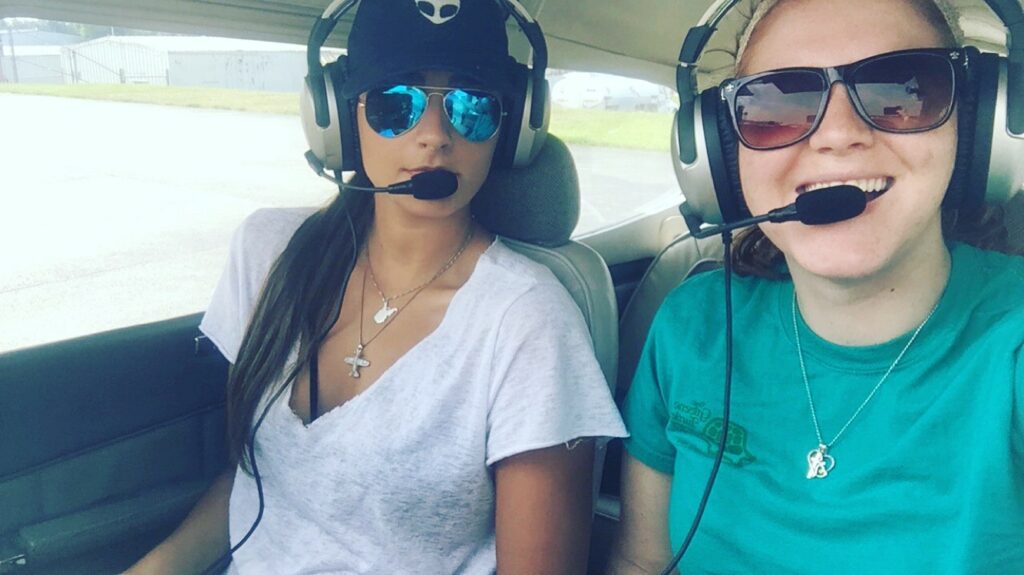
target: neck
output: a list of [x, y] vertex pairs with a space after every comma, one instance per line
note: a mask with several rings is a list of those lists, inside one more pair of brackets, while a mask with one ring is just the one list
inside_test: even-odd
[[467, 208], [447, 218], [419, 218], [399, 215], [378, 205], [374, 217], [373, 226], [368, 239], [368, 252], [372, 260], [371, 264], [378, 281], [387, 294], [394, 293], [429, 278], [445, 263], [462, 244], [470, 227], [475, 225]]
[[861, 346], [883, 343], [913, 330], [927, 317], [941, 296], [949, 279], [950, 259], [948, 251], [940, 237], [937, 242], [905, 254], [871, 276], [847, 280], [837, 280], [815, 276], [795, 266], [791, 268], [800, 312], [808, 326], [823, 339], [840, 345]]

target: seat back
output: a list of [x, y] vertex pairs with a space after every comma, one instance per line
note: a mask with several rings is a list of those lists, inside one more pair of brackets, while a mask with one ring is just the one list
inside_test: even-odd
[[[614, 392], [618, 365], [618, 313], [614, 288], [609, 271], [602, 257], [594, 250], [570, 239], [580, 214], [579, 184], [575, 165], [568, 147], [559, 139], [549, 135], [543, 149], [529, 167], [494, 169], [475, 198], [472, 206], [474, 217], [488, 229], [504, 237], [512, 249], [549, 268], [567, 290], [581, 311], [587, 324], [597, 359], [610, 388]], [[603, 448], [595, 454], [595, 495], [600, 482], [605, 452]]]
[[506, 242], [512, 249], [548, 267], [565, 287], [582, 312], [587, 323], [598, 361], [610, 387], [614, 391], [618, 361], [617, 308], [612, 280], [607, 267], [599, 254], [587, 246], [576, 242], [569, 242], [557, 247], [545, 247], [519, 241], [511, 240]]
[[717, 236], [698, 240], [687, 234], [675, 239], [659, 252], [648, 268], [623, 311], [619, 327], [620, 337], [619, 360], [616, 395], [620, 399], [624, 396], [633, 378], [651, 323], [662, 302], [670, 291], [691, 275], [719, 267], [722, 263], [723, 251], [721, 240]]
[[[720, 240], [714, 237], [697, 240], [687, 234], [677, 238], [659, 252], [649, 266], [623, 310], [619, 324], [619, 344], [616, 399], [621, 402], [631, 383], [654, 316], [668, 293], [690, 275], [720, 266], [723, 250]], [[601, 570], [608, 560], [608, 549], [616, 531], [621, 511], [619, 496], [619, 476], [622, 458], [622, 443], [613, 442], [607, 454], [602, 454], [607, 460], [604, 471], [604, 485], [596, 501], [596, 511], [591, 552], [591, 565]]]

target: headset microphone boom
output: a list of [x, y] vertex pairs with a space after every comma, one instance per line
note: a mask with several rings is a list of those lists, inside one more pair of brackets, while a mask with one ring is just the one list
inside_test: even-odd
[[795, 221], [808, 225], [823, 225], [841, 222], [859, 215], [866, 209], [867, 197], [861, 189], [851, 185], [840, 185], [804, 193], [798, 196], [795, 202], [786, 206], [774, 209], [765, 214], [715, 226], [701, 228], [698, 223], [692, 235], [696, 238], [704, 238], [729, 232], [761, 223], [779, 223]]

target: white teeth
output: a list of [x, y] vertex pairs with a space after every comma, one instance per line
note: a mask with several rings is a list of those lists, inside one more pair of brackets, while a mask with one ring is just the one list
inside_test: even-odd
[[887, 182], [887, 178], [872, 178], [870, 179], [863, 179], [842, 181], [822, 182], [806, 185], [806, 191], [812, 191], [820, 189], [843, 185], [849, 185], [854, 186], [867, 193], [874, 192], [879, 192], [885, 189]]

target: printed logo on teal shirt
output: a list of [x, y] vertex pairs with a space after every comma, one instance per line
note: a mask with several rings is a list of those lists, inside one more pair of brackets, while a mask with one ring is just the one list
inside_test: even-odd
[[[705, 455], [712, 458], [716, 456], [723, 422], [722, 417], [715, 417], [709, 408], [701, 401], [693, 401], [688, 404], [680, 402], [674, 403], [669, 423], [668, 430], [693, 435], [704, 441], [706, 445]], [[723, 461], [735, 466], [740, 467], [756, 461], [756, 457], [751, 454], [747, 447], [747, 433], [746, 429], [734, 421], [730, 421]]]

